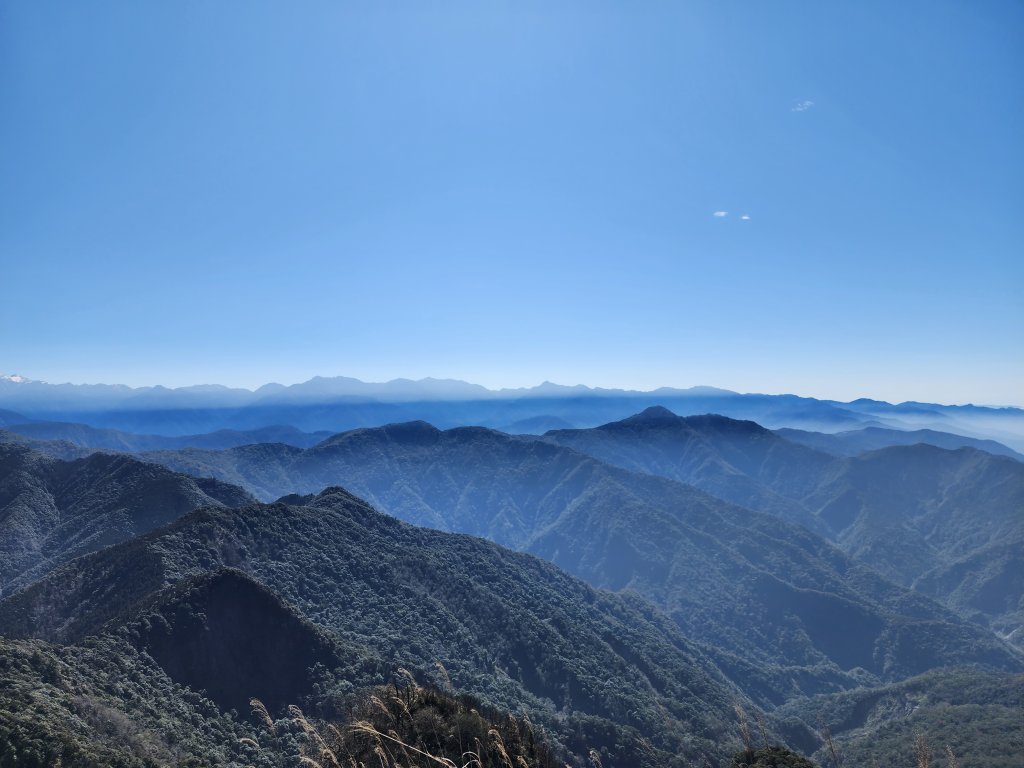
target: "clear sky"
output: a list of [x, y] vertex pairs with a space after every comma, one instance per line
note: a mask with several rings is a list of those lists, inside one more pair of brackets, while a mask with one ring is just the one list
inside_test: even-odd
[[1024, 404], [1024, 4], [1010, 0], [606, 2], [105, 2], [0, 0], [0, 371], [53, 381], [253, 385], [343, 374], [370, 380], [433, 375], [497, 386], [555, 382], [643, 388], [705, 384], [743, 390], [823, 396]]

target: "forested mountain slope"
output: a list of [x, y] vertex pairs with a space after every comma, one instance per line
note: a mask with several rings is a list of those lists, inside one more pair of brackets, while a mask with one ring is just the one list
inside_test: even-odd
[[253, 501], [251, 496], [239, 488], [215, 480], [191, 477], [173, 472], [159, 466], [124, 456], [97, 454], [69, 462], [49, 458], [23, 446], [0, 443], [0, 595], [7, 594], [41, 576], [64, 561], [159, 527], [194, 509], [211, 505], [239, 506]]
[[[813, 516], [811, 528], [901, 585], [914, 588], [1019, 643], [1024, 610], [1024, 462], [966, 447], [952, 451], [925, 444], [890, 447], [852, 457], [836, 457], [793, 443], [757, 425], [714, 416], [680, 418], [663, 409], [651, 409], [635, 417], [588, 430], [566, 430], [549, 433], [543, 439], [579, 450], [611, 464], [686, 482], [755, 509], [800, 522], [802, 513]], [[791, 506], [779, 505], [779, 497]]]
[[0, 604], [0, 632], [66, 642], [137, 620], [163, 589], [228, 565], [243, 572], [300, 609], [305, 616], [347, 644], [368, 648], [391, 665], [430, 671], [441, 661], [455, 686], [513, 711], [524, 711], [553, 730], [559, 741], [578, 754], [590, 747], [612, 749], [619, 765], [673, 765], [673, 754], [696, 760], [702, 755], [719, 757], [733, 748], [731, 703], [743, 697], [696, 646], [683, 637], [670, 621], [639, 599], [596, 591], [541, 560], [475, 538], [415, 528], [381, 514], [340, 489], [330, 489], [299, 504], [251, 505], [242, 509], [208, 508], [192, 513], [164, 529], [71, 562]]
[[252, 446], [220, 452], [188, 451], [150, 455], [176, 469], [237, 482], [264, 496], [290, 488], [302, 494], [332, 483], [344, 484], [386, 512], [417, 524], [470, 533], [540, 555], [595, 585], [615, 590], [633, 589], [668, 612], [686, 635], [706, 645], [752, 696], [777, 702], [802, 693], [841, 689], [865, 681], [895, 680], [942, 664], [975, 661], [1016, 669], [1020, 658], [982, 629], [963, 622], [929, 600], [890, 583], [807, 530], [725, 502], [677, 482], [621, 470], [545, 441], [470, 427], [441, 431], [421, 422], [346, 432], [305, 451], [285, 446]]

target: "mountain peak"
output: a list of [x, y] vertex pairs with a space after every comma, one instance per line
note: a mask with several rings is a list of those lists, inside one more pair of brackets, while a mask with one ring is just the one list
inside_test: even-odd
[[672, 423], [680, 421], [681, 417], [663, 406], [651, 406], [636, 414], [620, 421], [619, 424], [639, 424], [673, 422]]

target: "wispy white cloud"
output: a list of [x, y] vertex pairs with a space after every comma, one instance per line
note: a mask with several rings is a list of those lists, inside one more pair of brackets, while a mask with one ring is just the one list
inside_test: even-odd
[[715, 211], [712, 215], [715, 217], [722, 218], [726, 217], [729, 213], [726, 211]]
[[814, 102], [811, 100], [801, 100], [794, 105], [791, 109], [792, 112], [804, 112], [810, 109], [814, 106]]
[[741, 220], [746, 221], [748, 221], [752, 218], [748, 215], [745, 214], [740, 216]]

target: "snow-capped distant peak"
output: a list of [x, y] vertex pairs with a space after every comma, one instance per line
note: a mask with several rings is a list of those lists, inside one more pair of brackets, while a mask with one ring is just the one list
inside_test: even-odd
[[9, 381], [16, 384], [27, 383], [31, 382], [31, 380], [23, 376], [16, 374], [12, 374], [10, 375], [0, 375], [0, 380], [5, 381]]

